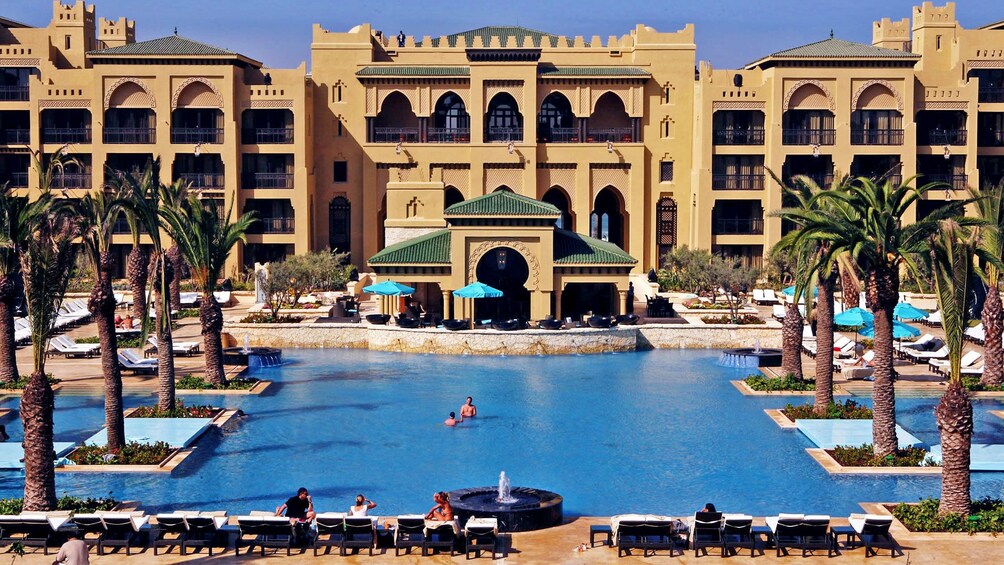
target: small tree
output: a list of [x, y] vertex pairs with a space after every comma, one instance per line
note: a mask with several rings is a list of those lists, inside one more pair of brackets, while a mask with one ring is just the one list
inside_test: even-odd
[[699, 294], [713, 290], [708, 273], [708, 267], [712, 258], [710, 251], [699, 249], [690, 249], [685, 245], [668, 252], [663, 259], [663, 267], [658, 274], [658, 278], [661, 288], [665, 290], [674, 290], [691, 292]]
[[291, 279], [295, 278], [296, 265], [291, 266], [288, 260], [275, 261], [268, 264], [267, 275], [263, 282], [263, 291], [266, 297], [266, 306], [270, 312], [272, 322], [277, 320], [279, 311], [284, 304], [290, 302], [293, 296]]
[[731, 318], [733, 323], [738, 322], [738, 312], [742, 302], [742, 298], [756, 283], [760, 275], [759, 269], [751, 266], [744, 265], [740, 259], [716, 255], [711, 258], [707, 268], [708, 278], [714, 289], [720, 288], [724, 291]]

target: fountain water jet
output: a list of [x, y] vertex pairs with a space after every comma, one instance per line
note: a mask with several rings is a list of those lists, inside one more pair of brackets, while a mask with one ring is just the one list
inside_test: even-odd
[[563, 498], [558, 494], [548, 491], [524, 487], [512, 487], [506, 473], [501, 471], [497, 487], [479, 487], [452, 491], [448, 494], [455, 513], [461, 524], [465, 524], [470, 517], [497, 518], [500, 531], [507, 532], [530, 531], [560, 525], [563, 518]]

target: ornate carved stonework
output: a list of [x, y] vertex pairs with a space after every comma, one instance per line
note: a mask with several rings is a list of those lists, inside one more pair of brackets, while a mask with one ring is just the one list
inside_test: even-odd
[[132, 77], [123, 77], [114, 82], [106, 91], [104, 98], [104, 110], [109, 108], [111, 98], [114, 93], [119, 87], [128, 82], [134, 83], [138, 86], [148, 95], [150, 108], [156, 108], [156, 100], [151, 92], [151, 90], [145, 82], [140, 79]]
[[765, 102], [761, 101], [713, 101], [713, 110], [765, 110]]
[[38, 104], [40, 109], [71, 108], [90, 108], [90, 100], [82, 99], [60, 99], [56, 100], [40, 100]]
[[197, 82], [201, 82], [210, 88], [216, 96], [216, 107], [223, 108], [223, 99], [221, 94], [212, 82], [211, 80], [201, 77], [191, 77], [182, 82], [174, 92], [172, 96], [171, 107], [172, 109], [176, 109], [181, 94], [187, 86]]
[[293, 108], [293, 100], [285, 100], [281, 99], [279, 100], [253, 100], [246, 102], [241, 106], [245, 109], [251, 108], [254, 109], [274, 109]]
[[40, 67], [40, 58], [0, 58], [0, 66], [7, 67]]
[[832, 94], [825, 84], [817, 80], [801, 80], [796, 83], [786, 92], [782, 106], [783, 110], [788, 110], [789, 108], [790, 101], [794, 93], [800, 88], [807, 85], [813, 85], [820, 89], [825, 95], [827, 99], [830, 111], [835, 113], [835, 101]]
[[851, 105], [851, 109], [857, 109], [857, 104], [861, 95], [870, 87], [876, 85], [880, 85], [886, 88], [891, 92], [895, 99], [897, 104], [897, 108], [900, 112], [904, 112], [904, 104], [902, 96], [892, 83], [888, 81], [876, 79], [877, 80], [870, 80], [861, 85], [854, 93], [852, 98]]
[[494, 240], [482, 242], [471, 250], [468, 262], [468, 274], [467, 279], [472, 282], [477, 280], [476, 275], [477, 266], [484, 255], [493, 249], [501, 247], [509, 247], [519, 252], [527, 262], [529, 269], [529, 275], [524, 287], [528, 290], [533, 291], [539, 288], [540, 268], [539, 261], [535, 255], [523, 241]]

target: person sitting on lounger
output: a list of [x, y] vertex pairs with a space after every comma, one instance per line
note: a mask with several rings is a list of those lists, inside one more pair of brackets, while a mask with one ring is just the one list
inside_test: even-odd
[[461, 407], [460, 412], [462, 418], [468, 418], [473, 417], [477, 415], [477, 410], [475, 405], [473, 405], [471, 396], [468, 396], [465, 404]]
[[714, 504], [709, 502], [708, 502], [700, 512], [708, 512], [713, 513], [717, 512], [717, 511]]
[[284, 511], [286, 516], [292, 525], [298, 522], [312, 522], [316, 514], [312, 502], [312, 498], [306, 488], [300, 487], [297, 492], [297, 495], [290, 498], [283, 504], [276, 509], [276, 516], [282, 516]]
[[348, 516], [357, 517], [367, 516], [368, 510], [375, 508], [377, 504], [365, 498], [364, 494], [358, 494], [355, 499], [355, 504], [349, 508]]
[[434, 494], [434, 500], [436, 504], [427, 514], [425, 517], [426, 520], [437, 521], [452, 521], [454, 518], [452, 507], [449, 501], [449, 494], [441, 491]]
[[455, 412], [450, 412], [448, 418], [444, 421], [444, 425], [452, 427], [463, 421], [463, 416], [458, 420], [456, 416]]

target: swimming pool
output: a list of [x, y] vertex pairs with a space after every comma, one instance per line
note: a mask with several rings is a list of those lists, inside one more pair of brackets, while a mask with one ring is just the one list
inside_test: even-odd
[[[191, 396], [189, 404], [209, 403], [244, 409], [248, 416], [229, 430], [212, 429], [199, 443], [197, 451], [172, 474], [57, 474], [57, 492], [140, 500], [148, 510], [188, 509], [226, 509], [232, 513], [273, 509], [302, 485], [311, 490], [319, 511], [342, 511], [360, 491], [379, 504], [376, 514], [387, 515], [427, 511], [434, 491], [495, 484], [500, 470], [505, 470], [515, 486], [530, 486], [562, 493], [566, 515], [608, 515], [626, 512], [688, 514], [710, 500], [722, 509], [759, 515], [788, 511], [840, 515], [860, 510], [858, 501], [909, 501], [940, 494], [940, 477], [831, 477], [803, 451], [811, 444], [798, 432], [780, 430], [762, 411], [782, 406], [793, 397], [743, 397], [728, 383], [747, 371], [715, 366], [719, 352], [662, 350], [625, 354], [540, 357], [497, 357], [410, 355], [353, 350], [286, 350], [287, 365], [257, 373], [277, 382], [265, 396]], [[56, 440], [83, 441], [102, 426], [102, 398], [56, 395]], [[899, 424], [924, 442], [939, 443], [933, 412], [936, 399], [900, 398], [897, 403]], [[975, 443], [1000, 443], [1004, 422], [986, 412], [1001, 407], [997, 401], [977, 401]], [[441, 425], [449, 411], [457, 411], [467, 395], [473, 396], [480, 415], [452, 429]], [[1003, 473], [974, 473], [974, 495], [1001, 495]], [[24, 484], [19, 472], [0, 473], [0, 496], [20, 496]], [[7, 424], [14, 442], [21, 438], [20, 421]], [[127, 397], [127, 407], [151, 402], [152, 397]], [[18, 399], [7, 398], [2, 405], [15, 408]]]

